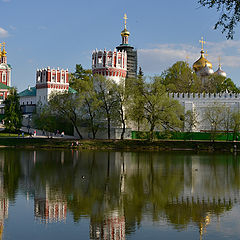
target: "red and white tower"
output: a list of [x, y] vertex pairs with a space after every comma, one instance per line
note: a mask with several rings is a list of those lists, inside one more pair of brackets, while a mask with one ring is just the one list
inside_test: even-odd
[[56, 69], [51, 69], [49, 66], [48, 68], [42, 69], [37, 69], [36, 76], [36, 103], [41, 102], [43, 105], [47, 103], [49, 99], [50, 94], [53, 92], [61, 92], [68, 91], [69, 89], [69, 85], [68, 78], [69, 76], [68, 69], [64, 70]]
[[118, 84], [121, 80], [125, 80], [127, 71], [127, 53], [124, 51], [117, 51], [116, 49], [113, 51], [109, 51], [103, 50], [105, 51], [99, 50], [98, 52], [97, 48], [92, 54], [92, 68], [93, 74], [97, 74], [102, 75], [107, 78], [114, 80]]

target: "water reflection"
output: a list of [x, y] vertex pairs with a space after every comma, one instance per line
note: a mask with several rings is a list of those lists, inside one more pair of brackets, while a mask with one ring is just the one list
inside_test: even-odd
[[125, 239], [128, 235], [132, 235], [144, 220], [155, 223], [162, 221], [179, 231], [185, 231], [189, 225], [194, 225], [198, 228], [200, 240], [207, 231], [207, 227], [214, 218], [221, 222], [221, 217], [239, 203], [240, 197], [240, 174], [239, 157], [231, 155], [211, 155], [207, 154], [197, 155], [182, 153], [173, 154], [165, 153], [102, 152], [54, 151], [21, 151], [5, 150], [0, 152], [0, 232], [2, 236], [4, 221], [8, 216], [9, 201], [13, 203], [16, 199], [17, 194], [21, 193], [34, 203], [34, 216], [36, 221], [46, 224], [54, 222], [66, 222], [68, 211], [76, 222], [85, 217], [90, 218], [89, 239]]

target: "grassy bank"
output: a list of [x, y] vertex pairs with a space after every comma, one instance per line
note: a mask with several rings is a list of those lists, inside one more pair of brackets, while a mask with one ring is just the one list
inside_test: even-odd
[[6, 138], [2, 137], [0, 140], [0, 147], [6, 147], [29, 148], [43, 148], [52, 149], [56, 148], [69, 149], [74, 149], [105, 150], [129, 150], [133, 151], [137, 150], [152, 151], [172, 151], [176, 150], [203, 151], [218, 151], [233, 152], [235, 149], [240, 151], [240, 142], [230, 142], [220, 141], [216, 142], [202, 141], [196, 141], [160, 140], [151, 142], [146, 140], [85, 140], [79, 141], [79, 146], [71, 146], [73, 140], [61, 139], [34, 138]]

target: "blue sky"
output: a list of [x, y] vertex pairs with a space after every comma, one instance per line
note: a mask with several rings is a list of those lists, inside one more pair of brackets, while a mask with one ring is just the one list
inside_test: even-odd
[[227, 40], [220, 30], [213, 30], [214, 24], [217, 20], [219, 15], [215, 10], [199, 7], [196, 0], [171, 0], [167, 1], [155, 0], [142, 1], [132, 0], [123, 0], [119, 1], [113, 0], [40, 0], [0, 0], [1, 17], [0, 26], [0, 42], [5, 41], [8, 54], [8, 62], [13, 66], [12, 84], [20, 90], [24, 89], [35, 84], [35, 74], [37, 68], [52, 67], [69, 68], [70, 71], [74, 71], [75, 65], [80, 63], [86, 68], [91, 68], [91, 54], [94, 49], [113, 49], [121, 43], [120, 33], [123, 28], [123, 16], [126, 12], [128, 16], [127, 27], [131, 34], [128, 42], [138, 50], [138, 61], [146, 75], [159, 74], [179, 60], [185, 60], [188, 55], [190, 65], [199, 58], [200, 47], [199, 40], [203, 36], [207, 43], [205, 47], [209, 54], [207, 58], [213, 63], [213, 69], [217, 69], [218, 57], [221, 56], [223, 69], [236, 84], [240, 87], [240, 35], [236, 34], [233, 41]]

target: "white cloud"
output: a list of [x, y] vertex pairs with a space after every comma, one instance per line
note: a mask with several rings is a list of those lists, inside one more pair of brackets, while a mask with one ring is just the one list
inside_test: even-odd
[[39, 26], [38, 29], [41, 30], [46, 30], [48, 28], [45, 26]]
[[8, 37], [9, 34], [8, 33], [6, 30], [0, 27], [0, 37], [3, 38]]
[[[152, 48], [146, 49], [138, 49], [139, 59], [139, 64], [145, 72], [159, 74], [164, 70], [173, 65], [177, 61], [186, 61], [187, 57], [190, 65], [192, 65], [200, 56], [200, 46], [194, 46], [186, 44], [158, 44]], [[222, 65], [225, 67], [240, 68], [240, 55], [239, 57], [240, 49], [240, 41], [227, 40], [222, 42], [208, 42], [204, 49], [207, 49], [208, 56], [206, 58], [213, 64], [213, 68], [216, 69], [218, 65], [218, 58], [220, 55]]]

